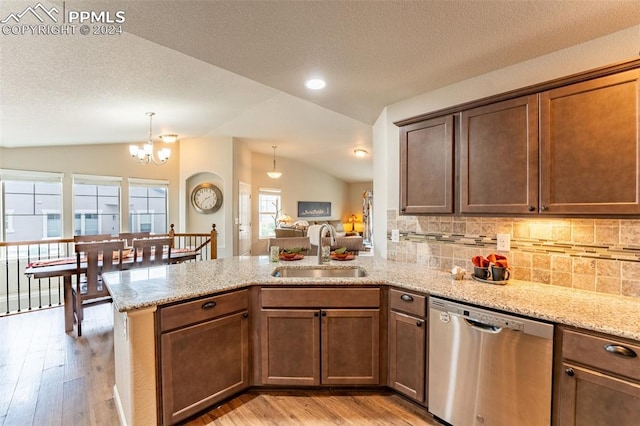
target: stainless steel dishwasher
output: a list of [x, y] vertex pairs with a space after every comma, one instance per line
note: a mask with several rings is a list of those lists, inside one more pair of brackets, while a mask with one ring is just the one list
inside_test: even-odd
[[429, 301], [429, 368], [428, 409], [435, 416], [454, 426], [485, 425], [515, 425], [522, 426], [551, 424], [553, 325], [432, 297]]

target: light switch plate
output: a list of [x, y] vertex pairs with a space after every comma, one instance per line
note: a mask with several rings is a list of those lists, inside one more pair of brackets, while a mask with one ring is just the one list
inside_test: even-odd
[[497, 251], [510, 251], [510, 234], [498, 234], [496, 235], [497, 245]]
[[394, 242], [399, 242], [400, 238], [399, 234], [399, 230], [397, 229], [395, 229], [391, 231], [391, 241]]

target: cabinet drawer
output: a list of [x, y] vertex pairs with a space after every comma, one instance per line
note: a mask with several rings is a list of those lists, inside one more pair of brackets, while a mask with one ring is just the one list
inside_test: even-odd
[[399, 311], [421, 317], [426, 317], [426, 296], [418, 295], [414, 293], [393, 289], [391, 289], [389, 293], [390, 301], [390, 308]]
[[248, 294], [247, 290], [242, 290], [236, 292], [214, 296], [167, 307], [161, 308], [160, 315], [161, 331], [169, 330], [232, 313], [247, 309], [248, 305]]
[[[563, 330], [562, 358], [572, 360], [590, 366], [634, 379], [635, 380], [640, 380], [640, 344], [632, 344], [625, 341], [614, 338], [601, 337], [569, 330]], [[605, 347], [628, 353], [631, 356], [626, 356], [608, 351]], [[636, 356], [632, 355], [634, 352]]]
[[340, 308], [379, 307], [380, 301], [380, 290], [377, 288], [323, 288], [263, 288], [261, 292], [262, 303], [262, 307], [269, 308], [303, 308], [307, 307], [328, 308]]

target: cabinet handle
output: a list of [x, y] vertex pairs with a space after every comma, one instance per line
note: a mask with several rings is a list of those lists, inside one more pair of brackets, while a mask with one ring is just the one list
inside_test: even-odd
[[536, 210], [534, 206], [529, 206], [528, 209], [529, 212], [534, 212]]
[[314, 312], [314, 317], [318, 317], [319, 315], [319, 313], [318, 312]]
[[326, 317], [327, 315], [327, 313], [323, 311], [322, 313], [322, 317]]
[[540, 208], [541, 211], [546, 211], [548, 210], [548, 206], [542, 205]]
[[246, 319], [247, 317], [248, 319], [249, 314], [245, 312], [245, 313], [242, 314], [242, 317]]
[[215, 301], [210, 301], [208, 302], [204, 302], [206, 303], [202, 304], [201, 309], [206, 310], [214, 308], [217, 304]]
[[421, 327], [422, 325], [422, 321], [417, 321], [416, 324], [417, 327]]
[[402, 207], [401, 210], [403, 212], [407, 211], [406, 210], [406, 207]]
[[565, 371], [565, 372], [569, 377], [573, 377], [575, 373], [573, 369], [574, 368], [567, 368]]
[[406, 302], [412, 302], [414, 300], [413, 297], [407, 294], [402, 294], [400, 299]]
[[604, 349], [608, 352], [618, 355], [633, 358], [637, 357], [637, 354], [631, 349], [627, 347], [622, 345], [606, 344], [605, 346], [604, 344]]

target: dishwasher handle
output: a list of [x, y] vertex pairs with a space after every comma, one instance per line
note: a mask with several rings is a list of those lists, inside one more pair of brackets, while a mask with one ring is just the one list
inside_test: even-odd
[[482, 332], [485, 332], [495, 334], [499, 333], [503, 330], [501, 329], [503, 328], [492, 325], [487, 324], [466, 318], [464, 318], [465, 323], [473, 328]]

